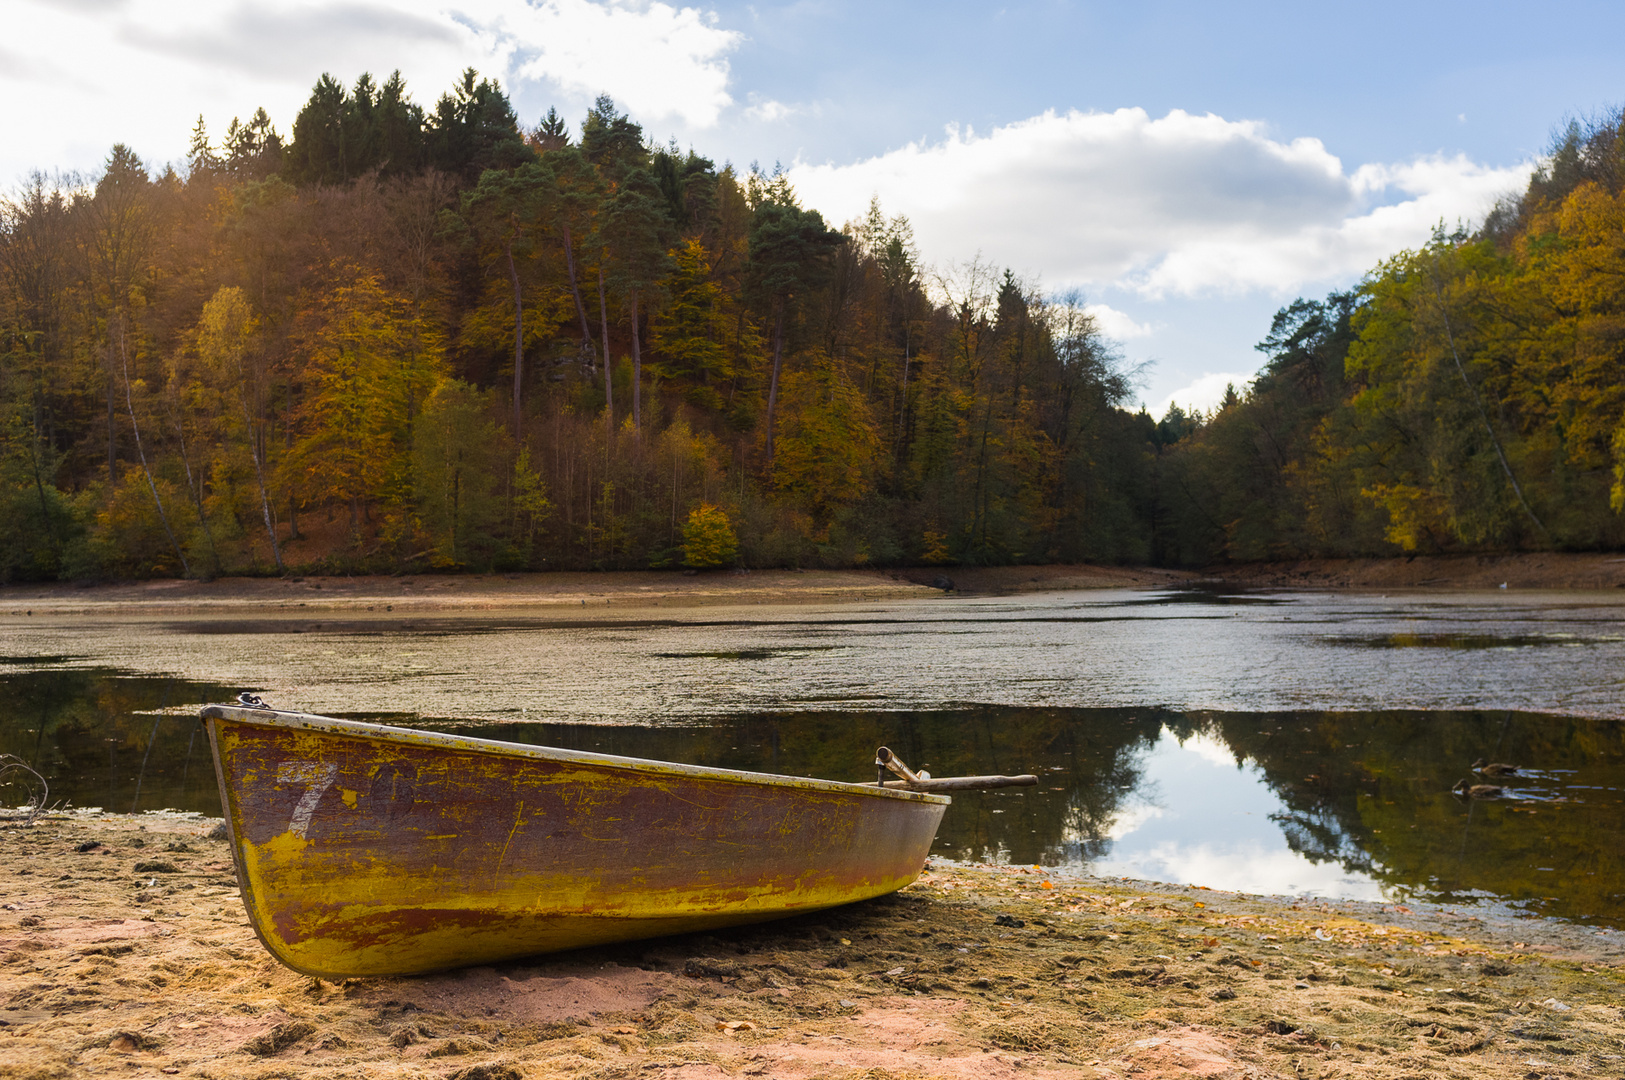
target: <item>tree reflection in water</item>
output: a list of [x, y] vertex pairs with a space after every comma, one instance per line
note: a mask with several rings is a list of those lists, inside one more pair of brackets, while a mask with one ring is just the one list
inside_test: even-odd
[[[1617, 723], [1524, 712], [1394, 712], [1180, 713], [1151, 709], [1045, 709], [980, 706], [929, 712], [800, 712], [748, 715], [657, 726], [582, 724], [476, 724], [404, 714], [356, 718], [455, 730], [484, 737], [791, 775], [872, 782], [874, 748], [889, 745], [912, 765], [939, 775], [1034, 772], [1039, 788], [957, 794], [939, 835], [937, 854], [965, 861], [996, 861], [1158, 876], [1255, 892], [1297, 887], [1331, 894], [1429, 897], [1459, 902], [1492, 895], [1541, 913], [1620, 924], [1625, 917], [1625, 727]], [[233, 697], [238, 687], [63, 667], [10, 673], [0, 684], [0, 753], [13, 753], [45, 775], [56, 799], [122, 811], [170, 807], [219, 814], [218, 794], [195, 705]], [[1501, 800], [1466, 802], [1448, 792], [1479, 756], [1523, 766]]]

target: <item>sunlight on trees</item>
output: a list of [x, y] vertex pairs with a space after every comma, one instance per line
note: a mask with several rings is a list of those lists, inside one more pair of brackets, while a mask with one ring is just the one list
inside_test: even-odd
[[1625, 546], [1625, 146], [1620, 113], [1564, 129], [1523, 193], [1500, 204], [1477, 232], [1446, 232], [1378, 264], [1357, 288], [1282, 307], [1260, 343], [1264, 368], [1211, 413], [1130, 411], [1135, 379], [1076, 293], [1051, 294], [991, 260], [931, 265], [907, 221], [878, 205], [838, 231], [800, 202], [782, 169], [735, 172], [690, 149], [656, 144], [606, 96], [596, 100], [575, 135], [555, 110], [525, 131], [500, 85], [468, 70], [431, 107], [415, 104], [401, 76], [319, 79], [284, 139], [263, 109], [231, 124], [218, 144], [199, 120], [184, 164], [158, 173], [120, 144], [95, 178], [35, 175], [0, 202], [0, 580], [332, 570], [497, 569], [1125, 562], [1180, 564], [1320, 556]]

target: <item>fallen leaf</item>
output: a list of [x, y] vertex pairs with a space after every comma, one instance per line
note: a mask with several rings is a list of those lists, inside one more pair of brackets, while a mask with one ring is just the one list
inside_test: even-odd
[[717, 1022], [715, 1030], [730, 1033], [754, 1030], [756, 1025], [748, 1021], [730, 1021], [726, 1022]]

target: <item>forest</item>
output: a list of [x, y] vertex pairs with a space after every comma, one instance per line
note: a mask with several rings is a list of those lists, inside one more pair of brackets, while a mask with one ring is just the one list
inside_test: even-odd
[[1073, 292], [1051, 296], [991, 262], [933, 268], [915, 246], [908, 221], [879, 207], [838, 227], [801, 203], [781, 170], [736, 170], [674, 145], [659, 146], [603, 96], [574, 130], [555, 110], [527, 129], [499, 85], [470, 71], [429, 110], [413, 102], [401, 78], [319, 79], [284, 140], [263, 109], [214, 140], [199, 119], [186, 162], [156, 170], [119, 144], [97, 177], [36, 173], [0, 206], [0, 581], [240, 574], [1104, 562], [1185, 565], [1319, 555], [1616, 548], [1625, 537], [1625, 145], [1620, 114], [1566, 128], [1524, 193], [1503, 201], [1476, 232], [1445, 233], [1374, 268], [1355, 289], [1283, 308], [1262, 340], [1263, 371], [1209, 414], [1133, 412], [1134, 377]]

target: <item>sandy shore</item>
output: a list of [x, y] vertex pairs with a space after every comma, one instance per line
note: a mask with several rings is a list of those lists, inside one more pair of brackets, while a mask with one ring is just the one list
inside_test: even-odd
[[1142, 882], [1054, 877], [1033, 867], [936, 867], [896, 897], [753, 928], [646, 942], [427, 977], [322, 983], [287, 971], [262, 950], [245, 920], [224, 841], [208, 838], [215, 823], [192, 815], [74, 812], [27, 824], [0, 822], [0, 1076], [17, 1080], [126, 1076], [539, 1080], [546, 1077], [673, 1078], [776, 1077], [841, 1080], [1049, 1077], [1552, 1077], [1625, 1073], [1625, 933], [1401, 906], [1268, 899]]
[[144, 614], [237, 614], [247, 611], [445, 613], [494, 609], [561, 613], [632, 607], [697, 607], [722, 605], [815, 604], [940, 597], [950, 593], [1004, 595], [1034, 591], [1151, 587], [1190, 581], [1195, 575], [1175, 570], [1084, 566], [957, 568], [886, 571], [745, 571], [690, 574], [675, 571], [334, 577], [223, 578], [210, 581], [173, 579], [105, 584], [26, 584], [0, 587], [0, 615]]
[[1200, 584], [1263, 589], [1450, 590], [1534, 589], [1591, 591], [1625, 589], [1625, 554], [1543, 554], [1494, 556], [1420, 556], [1412, 558], [1301, 561], [1227, 565], [1196, 572], [1155, 568], [1082, 565], [920, 568], [901, 570], [680, 572], [646, 571], [337, 577], [235, 578], [98, 583], [55, 583], [0, 586], [0, 616], [107, 614], [126, 615], [232, 615], [246, 612], [427, 613], [528, 610], [540, 614], [638, 608], [818, 604], [1118, 588], [1150, 588]]

